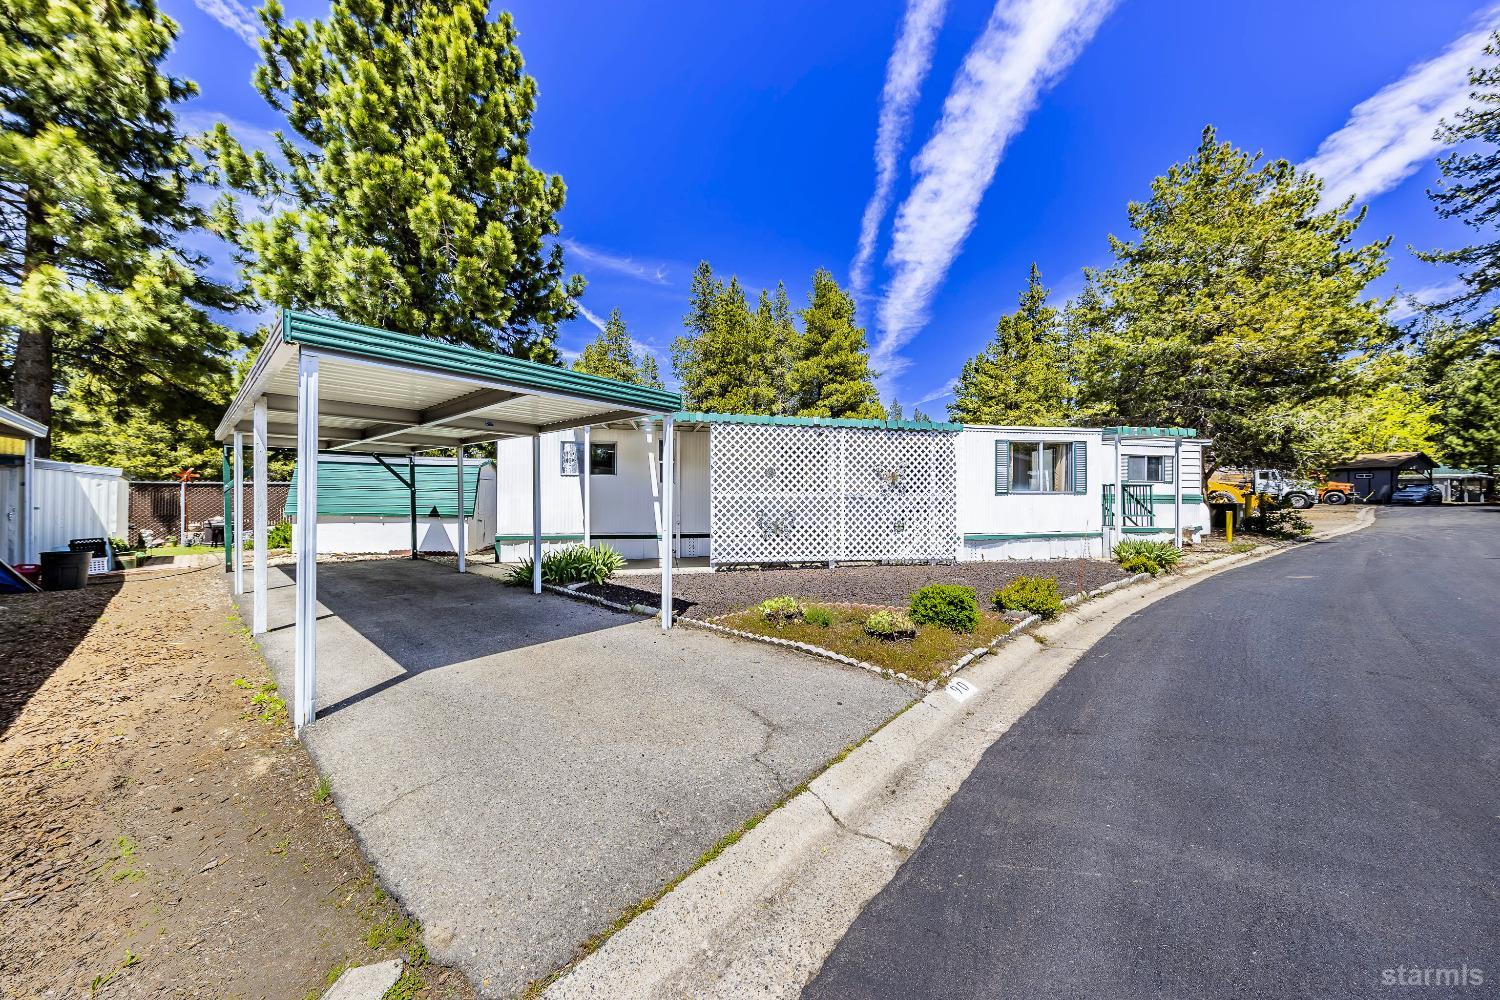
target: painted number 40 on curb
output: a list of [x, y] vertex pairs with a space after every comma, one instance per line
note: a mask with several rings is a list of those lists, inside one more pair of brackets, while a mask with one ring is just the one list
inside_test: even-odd
[[949, 682], [945, 689], [947, 693], [957, 701], [961, 703], [968, 700], [979, 692], [979, 688], [967, 680], [958, 678]]

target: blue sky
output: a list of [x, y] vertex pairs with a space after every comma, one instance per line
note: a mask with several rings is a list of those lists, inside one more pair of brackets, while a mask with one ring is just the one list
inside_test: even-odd
[[[1463, 68], [1474, 62], [1484, 26], [1500, 26], [1500, 7], [1452, 0], [1222, 4], [1168, 0], [896, 0], [785, 5], [628, 0], [592, 3], [521, 0], [510, 5], [539, 94], [532, 161], [566, 179], [570, 195], [562, 219], [573, 267], [590, 281], [582, 303], [597, 318], [619, 307], [634, 336], [664, 362], [686, 309], [688, 278], [700, 258], [756, 290], [783, 280], [799, 305], [818, 266], [863, 289], [859, 302], [887, 395], [938, 414], [960, 363], [987, 343], [999, 314], [1012, 308], [1033, 260], [1060, 301], [1081, 288], [1081, 268], [1109, 263], [1107, 234], [1127, 236], [1126, 202], [1146, 195], [1151, 178], [1190, 154], [1205, 123], [1237, 145], [1314, 166], [1369, 208], [1363, 238], [1393, 237], [1391, 271], [1379, 290], [1436, 294], [1453, 275], [1414, 259], [1408, 250], [1469, 242], [1466, 228], [1438, 219], [1424, 192], [1436, 182], [1431, 124], [1463, 101]], [[239, 0], [163, 0], [183, 30], [169, 67], [202, 89], [185, 118], [192, 128], [223, 118], [247, 131], [281, 124], [251, 88], [253, 21]], [[595, 333], [582, 317], [562, 331], [560, 346], [574, 352]], [[285, 0], [291, 17], [318, 17], [328, 4]]]

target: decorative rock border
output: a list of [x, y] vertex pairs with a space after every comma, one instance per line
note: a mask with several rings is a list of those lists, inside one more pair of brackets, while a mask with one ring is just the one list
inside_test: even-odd
[[[926, 681], [917, 680], [902, 672], [844, 655], [817, 645], [769, 636], [731, 628], [713, 621], [680, 616], [674, 619], [677, 623], [751, 641], [793, 649], [849, 666], [857, 667], [890, 679], [897, 680], [930, 692], [977, 659], [994, 651], [998, 646], [1030, 630], [1043, 621], [1040, 616], [1030, 615], [1014, 624], [1004, 633], [985, 646], [975, 648], [944, 669], [937, 679]], [[581, 582], [564, 587], [544, 583], [544, 590], [618, 611], [655, 618], [660, 616], [660, 609], [638, 604], [627, 605], [580, 591]], [[1154, 578], [1148, 573], [1140, 573], [1102, 586], [1091, 591], [1075, 594], [1063, 600], [1064, 607], [1071, 608], [1085, 601]], [[836, 602], [847, 606], [876, 608], [883, 606]]]

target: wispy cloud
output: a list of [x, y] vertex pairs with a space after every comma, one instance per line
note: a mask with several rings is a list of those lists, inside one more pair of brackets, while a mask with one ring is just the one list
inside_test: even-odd
[[1369, 200], [1397, 186], [1444, 147], [1435, 134], [1441, 120], [1456, 115], [1468, 103], [1470, 69], [1484, 61], [1483, 49], [1491, 33], [1500, 25], [1500, 4], [1481, 14], [1474, 28], [1457, 39], [1437, 57], [1411, 68], [1404, 76], [1355, 107], [1344, 126], [1326, 138], [1303, 167], [1317, 173], [1325, 182], [1324, 205], [1337, 205], [1348, 199]]
[[177, 114], [178, 125], [183, 134], [191, 135], [210, 131], [220, 122], [225, 124], [232, 136], [248, 151], [260, 151], [274, 157], [278, 155], [279, 149], [273, 129], [264, 128], [218, 112], [204, 109], [190, 109]]
[[569, 239], [561, 241], [566, 249], [587, 263], [599, 268], [655, 284], [668, 284], [668, 279], [665, 265], [639, 261], [634, 258], [615, 254]]
[[601, 332], [606, 328], [606, 320], [602, 318], [581, 303], [577, 303], [580, 315], [588, 322]]
[[1114, 0], [999, 0], [980, 38], [969, 51], [945, 102], [941, 121], [914, 162], [915, 184], [896, 214], [888, 262], [893, 273], [876, 314], [879, 336], [873, 353], [876, 366], [887, 379], [899, 374], [909, 363], [897, 353], [925, 323], [931, 300], [972, 229], [983, 194], [991, 183], [1007, 142], [1020, 131], [1042, 91], [1067, 70], [1114, 5]]
[[238, 36], [255, 52], [260, 53], [260, 22], [254, 13], [238, 0], [193, 0], [194, 4], [204, 13]]
[[851, 264], [851, 280], [856, 300], [863, 300], [870, 279], [870, 266], [875, 250], [880, 226], [887, 212], [896, 175], [897, 163], [909, 134], [914, 106], [931, 66], [936, 39], [944, 17], [947, 0], [908, 0], [906, 12], [887, 64], [874, 148], [875, 178], [874, 190], [864, 210], [856, 254]]
[[914, 405], [918, 406], [952, 396], [957, 382], [957, 378], [950, 378], [939, 388], [914, 401]]
[[1409, 291], [1402, 291], [1397, 297], [1390, 314], [1392, 320], [1398, 321], [1410, 318], [1422, 312], [1423, 308], [1452, 300], [1468, 289], [1461, 279], [1453, 279], [1422, 287]]

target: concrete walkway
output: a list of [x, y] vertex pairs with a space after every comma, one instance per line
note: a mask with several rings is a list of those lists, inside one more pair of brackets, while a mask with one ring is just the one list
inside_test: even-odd
[[[485, 996], [509, 996], [571, 959], [579, 945], [691, 865], [704, 851], [902, 708], [913, 695], [891, 682], [784, 651], [682, 628], [663, 634], [657, 624], [547, 594], [539, 597], [426, 561], [380, 560], [319, 566], [319, 719], [304, 732], [310, 751], [383, 881], [422, 920], [433, 955], [468, 971]], [[292, 671], [294, 585], [288, 569], [272, 569], [268, 631], [261, 647], [289, 697]]]

